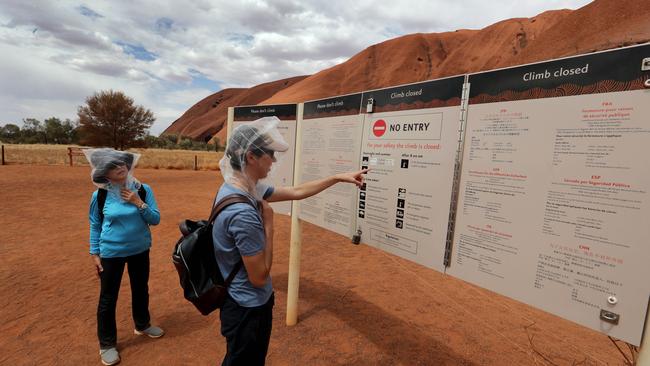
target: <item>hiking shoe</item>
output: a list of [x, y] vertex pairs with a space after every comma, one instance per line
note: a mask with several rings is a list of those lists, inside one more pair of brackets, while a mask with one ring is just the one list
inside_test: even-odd
[[136, 329], [134, 330], [134, 334], [139, 335], [143, 335], [143, 334], [148, 336], [151, 338], [158, 338], [163, 336], [164, 335], [164, 331], [160, 328], [156, 326], [149, 326], [149, 327], [141, 331]]
[[112, 347], [113, 348], [101, 349], [100, 350], [100, 355], [102, 364], [109, 366], [118, 364], [121, 360], [118, 352], [116, 348]]

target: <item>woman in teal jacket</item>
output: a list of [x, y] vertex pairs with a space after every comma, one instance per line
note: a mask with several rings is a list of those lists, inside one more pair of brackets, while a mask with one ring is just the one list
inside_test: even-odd
[[118, 295], [125, 264], [128, 268], [132, 297], [132, 313], [135, 326], [134, 332], [139, 335], [143, 334], [153, 338], [161, 337], [164, 333], [162, 329], [151, 325], [148, 307], [148, 282], [150, 266], [149, 257], [149, 250], [151, 246], [151, 234], [149, 226], [159, 224], [160, 215], [152, 189], [148, 185], [139, 183], [132, 175], [131, 171], [139, 155], [108, 149], [93, 149], [85, 152], [93, 169], [91, 174], [93, 183], [100, 188], [92, 194], [89, 213], [90, 229], [90, 254], [101, 283], [101, 287], [97, 315], [97, 330], [100, 346], [100, 355], [103, 365], [115, 365], [121, 360], [116, 348], [117, 336], [115, 314]]

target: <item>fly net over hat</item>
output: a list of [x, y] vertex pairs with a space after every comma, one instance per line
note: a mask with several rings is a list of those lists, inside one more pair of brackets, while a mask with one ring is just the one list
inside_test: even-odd
[[270, 151], [279, 152], [287, 151], [289, 147], [280, 133], [277, 127], [280, 121], [277, 117], [265, 117], [249, 123], [239, 125], [234, 129], [230, 138], [229, 138], [224, 158], [226, 158], [232, 168], [236, 170], [241, 170], [245, 167], [246, 159], [245, 154], [250, 151], [259, 156]]
[[118, 167], [125, 166], [128, 170], [127, 184], [131, 183], [136, 180], [132, 176], [132, 172], [141, 154], [136, 154], [128, 152], [120, 151], [108, 148], [101, 148], [99, 149], [85, 149], [84, 153], [91, 166], [91, 178], [93, 183], [100, 188], [105, 188], [108, 183], [110, 183], [107, 175], [110, 171]]
[[240, 178], [248, 178], [245, 173], [246, 161], [246, 153], [251, 152], [256, 156], [260, 156], [274, 152], [284, 152], [288, 150], [289, 146], [285, 141], [278, 128], [280, 121], [277, 117], [264, 117], [249, 123], [241, 124], [234, 128], [228, 142], [225, 153], [220, 162], [220, 169], [225, 181], [231, 183], [236, 171]]

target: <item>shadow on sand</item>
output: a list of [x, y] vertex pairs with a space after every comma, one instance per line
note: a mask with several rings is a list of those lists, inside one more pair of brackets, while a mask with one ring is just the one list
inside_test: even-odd
[[[379, 349], [385, 350], [385, 359], [391, 359], [391, 364], [417, 365], [474, 365], [474, 363], [457, 354], [443, 343], [440, 338], [435, 338], [429, 333], [424, 332], [417, 319], [407, 321], [391, 314], [360, 296], [351, 289], [336, 287], [320, 282], [305, 278], [300, 278], [300, 301], [310, 302], [313, 306], [305, 312], [299, 314], [299, 321], [304, 321], [320, 312], [325, 311], [338, 318], [359, 333], [367, 340], [372, 343]], [[286, 296], [287, 282], [287, 274], [281, 274], [273, 277], [274, 286], [276, 290], [276, 296]], [[353, 363], [359, 365], [358, 359]], [[424, 316], [432, 316], [430, 313]]]

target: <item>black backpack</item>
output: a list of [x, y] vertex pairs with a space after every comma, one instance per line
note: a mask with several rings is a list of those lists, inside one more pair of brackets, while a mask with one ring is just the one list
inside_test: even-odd
[[[102, 222], [104, 217], [103, 210], [107, 196], [108, 191], [105, 189], [99, 188], [98, 191], [97, 197], [97, 201], [99, 212], [100, 217]], [[139, 189], [138, 190], [138, 194], [140, 198], [143, 202], [146, 202], [146, 190], [145, 190], [143, 185], [140, 185]]]
[[218, 214], [229, 205], [236, 203], [246, 203], [253, 205], [249, 198], [240, 194], [232, 194], [223, 198], [213, 207], [209, 219], [199, 221], [185, 220], [178, 225], [182, 235], [176, 244], [172, 256], [172, 261], [178, 273], [185, 299], [190, 300], [203, 316], [209, 314], [223, 305], [227, 296], [227, 288], [230, 284], [242, 265], [241, 259], [236, 265], [225, 280], [222, 275], [215, 257], [212, 234], [213, 223]]

